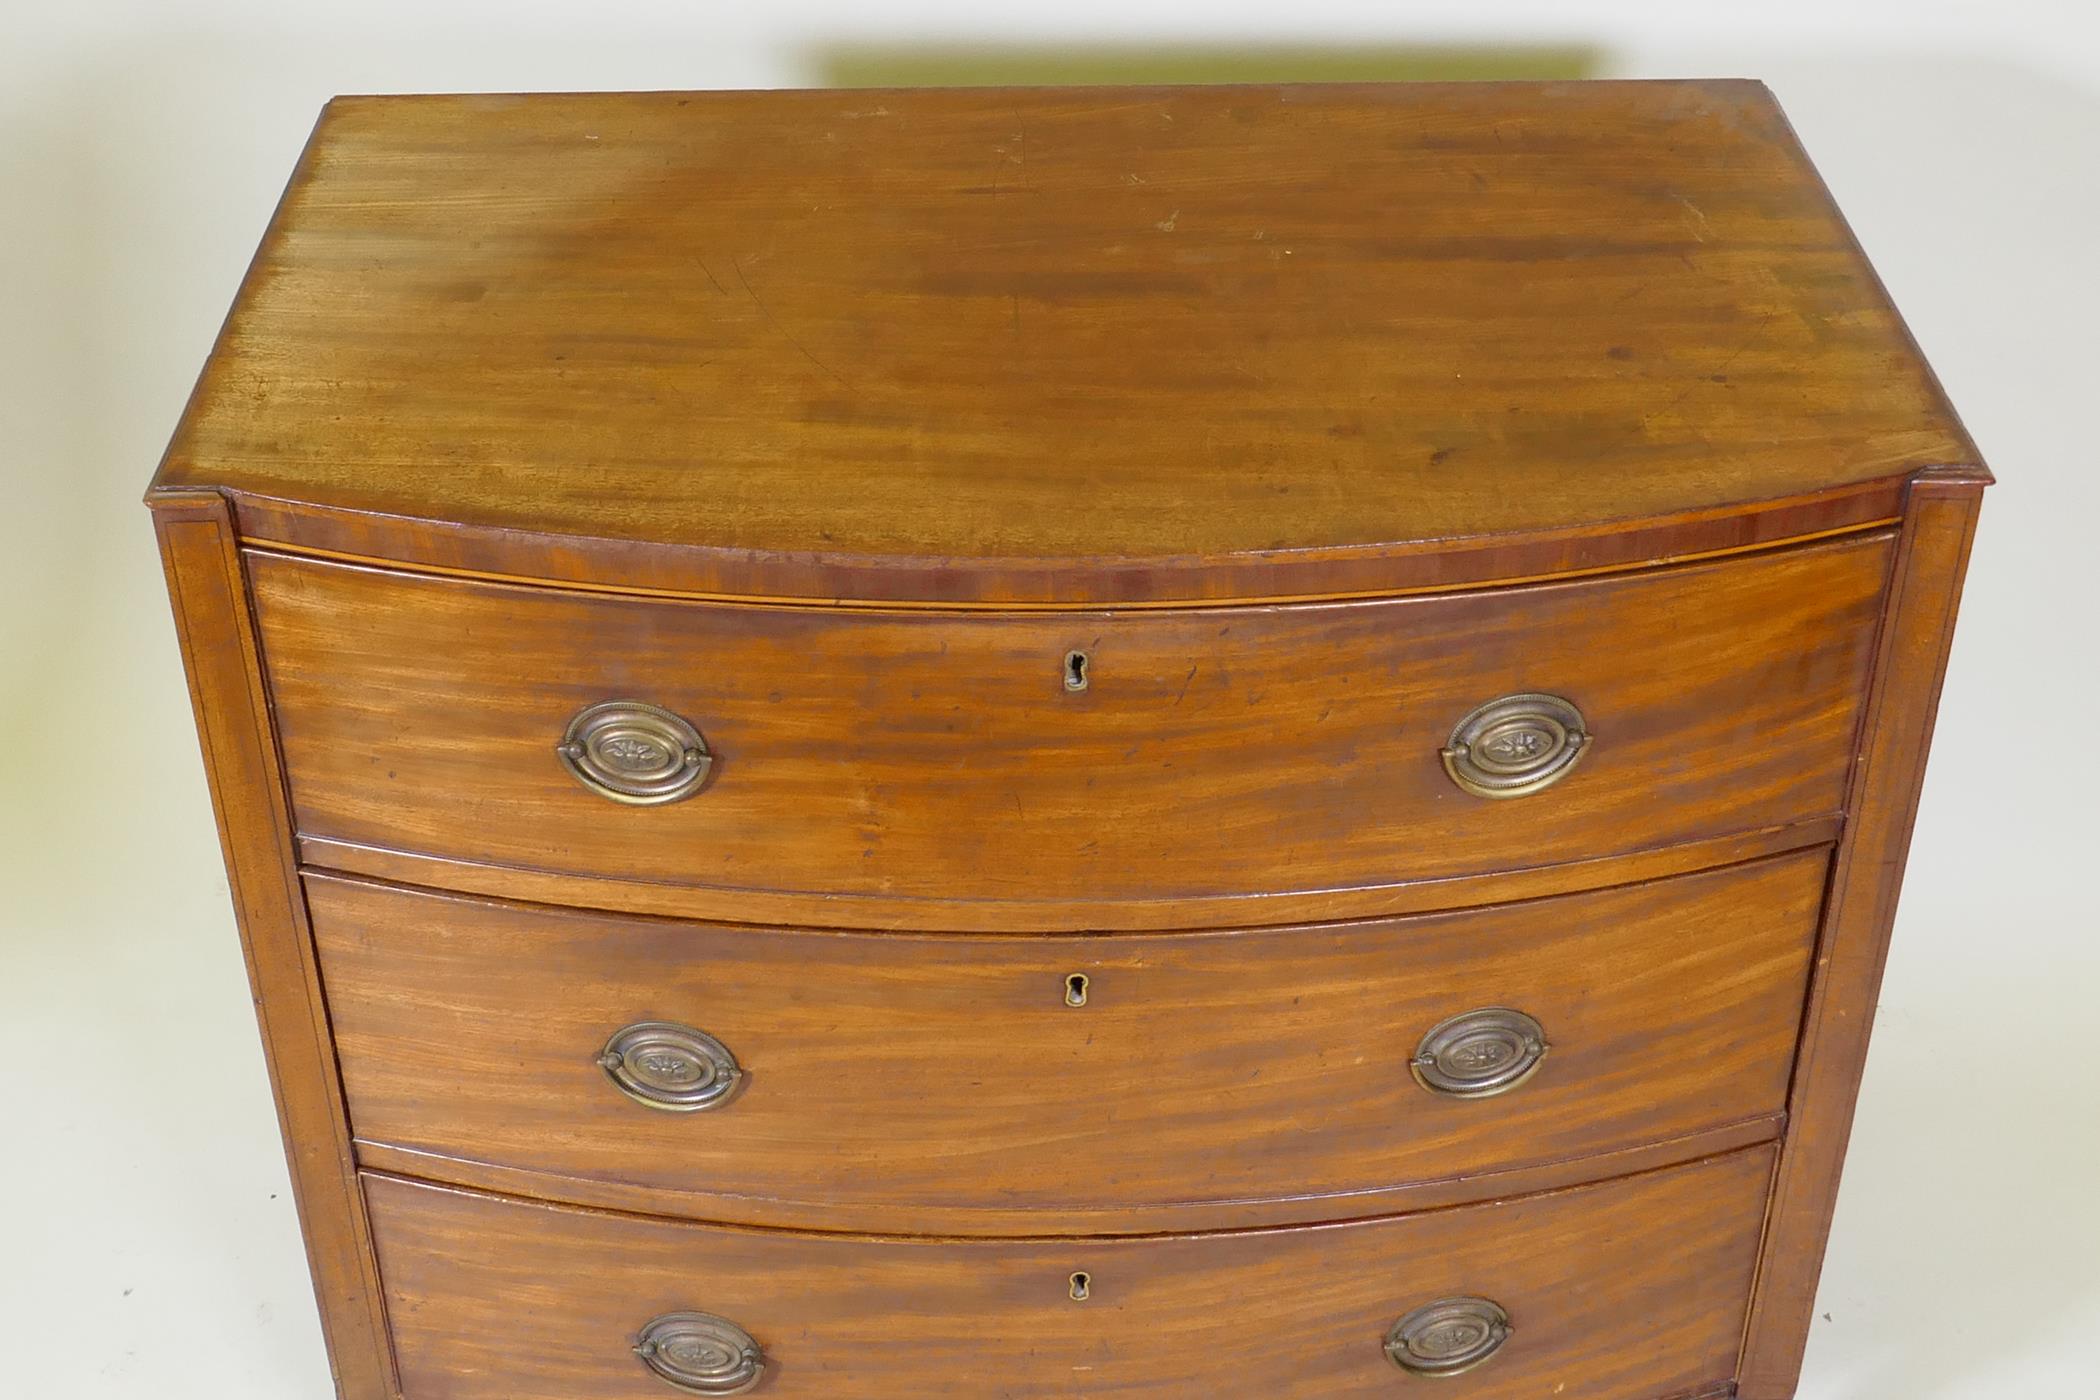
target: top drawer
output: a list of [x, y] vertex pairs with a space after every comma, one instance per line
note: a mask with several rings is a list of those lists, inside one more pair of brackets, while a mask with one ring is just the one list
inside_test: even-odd
[[[1269, 607], [1077, 613], [973, 613], [752, 606], [610, 596], [402, 574], [255, 552], [248, 565], [297, 822], [311, 859], [398, 876], [388, 851], [464, 863], [413, 871], [413, 879], [491, 889], [490, 870], [576, 877], [625, 882], [555, 895], [616, 908], [636, 889], [659, 911], [744, 920], [1039, 929], [1208, 923], [1223, 906], [1252, 919], [1279, 896], [1360, 891], [1575, 862], [1818, 818], [1839, 810], [1891, 541], [1877, 533], [1780, 553], [1608, 578], [1441, 596]], [[579, 781], [558, 751], [579, 711], [613, 699], [645, 702], [691, 721], [711, 762], [696, 794], [656, 806], [612, 801]], [[1486, 702], [1527, 692], [1563, 697], [1590, 737], [1573, 767], [1539, 792], [1500, 801], [1461, 789], [1442, 756], [1460, 722]], [[1549, 734], [1519, 728], [1498, 759], [1520, 767]]]

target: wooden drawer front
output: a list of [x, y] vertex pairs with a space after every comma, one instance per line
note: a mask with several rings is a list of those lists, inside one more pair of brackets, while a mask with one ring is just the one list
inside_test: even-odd
[[[1363, 1223], [1229, 1234], [1106, 1240], [944, 1241], [752, 1232], [535, 1205], [371, 1175], [366, 1186], [406, 1400], [657, 1400], [673, 1393], [631, 1351], [643, 1326], [662, 1314], [691, 1311], [725, 1318], [746, 1332], [765, 1354], [760, 1396], [896, 1400], [902, 1396], [1383, 1398], [1422, 1391], [1460, 1400], [1663, 1400], [1726, 1384], [1734, 1371], [1772, 1155], [1760, 1147], [1685, 1167], [1552, 1194]], [[1512, 1335], [1479, 1369], [1431, 1384], [1403, 1374], [1383, 1353], [1388, 1330], [1418, 1307], [1453, 1295], [1486, 1298], [1506, 1310]], [[1071, 1300], [1074, 1273], [1087, 1275], [1087, 1302]]]
[[[1379, 1203], [1333, 1198], [1535, 1165], [1680, 1137], [1782, 1111], [1826, 862], [1816, 851], [1648, 885], [1447, 915], [1235, 934], [1001, 939], [725, 929], [419, 894], [319, 876], [308, 883], [354, 1133], [368, 1143], [549, 1174], [526, 1193], [756, 1223], [860, 1229], [1054, 1232], [1332, 1217]], [[747, 1077], [722, 1105], [667, 1113], [629, 1101], [597, 1061], [617, 1030], [636, 1022], [673, 1022], [717, 1037]], [[1409, 1064], [1425, 1034], [1455, 1014], [1511, 1007], [1537, 1018], [1551, 1047], [1531, 1078], [1494, 1098], [1446, 1098], [1415, 1081]], [[1067, 1006], [1072, 975], [1087, 977], [1084, 1007]]]
[[[969, 901], [1019, 901], [1049, 911], [1017, 922], [1057, 928], [1061, 905], [1352, 888], [1553, 864], [1821, 816], [1839, 810], [1889, 546], [1879, 534], [1773, 555], [1625, 577], [1464, 595], [1287, 607], [1081, 615], [881, 613], [634, 600], [394, 574], [259, 554], [249, 564], [299, 828], [308, 836], [508, 866], [677, 886], [960, 901], [924, 927], [980, 927]], [[626, 806], [592, 794], [566, 771], [555, 748], [580, 708], [619, 697], [659, 704], [697, 724], [715, 760], [704, 791], [668, 806]], [[1459, 791], [1439, 756], [1456, 723], [1484, 701], [1527, 690], [1553, 692], [1578, 704], [1596, 739], [1566, 780], [1531, 797], [1491, 801]], [[1088, 650], [1088, 688], [1066, 690], [1064, 656]], [[803, 923], [859, 924], [851, 899]], [[738, 920], [781, 917], [731, 905], [702, 912]], [[1064, 927], [1117, 927], [1117, 920], [1073, 915]]]

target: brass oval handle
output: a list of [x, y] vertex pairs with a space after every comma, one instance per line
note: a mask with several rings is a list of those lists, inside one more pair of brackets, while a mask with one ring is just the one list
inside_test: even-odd
[[1421, 1086], [1440, 1096], [1468, 1099], [1491, 1097], [1517, 1088], [1537, 1071], [1550, 1048], [1542, 1024], [1524, 1012], [1500, 1007], [1472, 1010], [1439, 1023], [1423, 1037], [1409, 1066]]
[[643, 1327], [632, 1350], [654, 1374], [676, 1389], [701, 1396], [734, 1396], [753, 1390], [763, 1379], [767, 1364], [762, 1348], [748, 1332], [730, 1320], [700, 1311], [659, 1315]]
[[1474, 1297], [1451, 1297], [1422, 1306], [1403, 1317], [1388, 1331], [1384, 1352], [1395, 1365], [1414, 1375], [1431, 1378], [1454, 1377], [1484, 1364], [1503, 1348], [1513, 1332], [1507, 1311], [1491, 1300]]
[[610, 800], [633, 805], [652, 805], [673, 802], [692, 795], [704, 784], [713, 760], [698, 730], [681, 716], [656, 706], [633, 700], [612, 700], [587, 706], [572, 718], [556, 750], [565, 766], [586, 788]]
[[631, 1024], [612, 1035], [598, 1058], [598, 1065], [622, 1094], [647, 1107], [678, 1112], [698, 1112], [722, 1106], [735, 1094], [745, 1074], [730, 1050], [716, 1037], [678, 1023], [650, 1021]]
[[1577, 706], [1564, 698], [1540, 692], [1507, 695], [1476, 708], [1458, 723], [1440, 754], [1452, 782], [1468, 793], [1485, 798], [1514, 798], [1539, 792], [1566, 777], [1589, 749], [1593, 739]]

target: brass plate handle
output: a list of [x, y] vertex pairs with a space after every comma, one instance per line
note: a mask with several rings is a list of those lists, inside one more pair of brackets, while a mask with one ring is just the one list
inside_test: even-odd
[[1469, 1099], [1491, 1097], [1519, 1087], [1537, 1071], [1550, 1049], [1543, 1026], [1527, 1013], [1507, 1008], [1483, 1008], [1452, 1017], [1432, 1028], [1421, 1040], [1410, 1066], [1416, 1080], [1428, 1091], [1445, 1097]]
[[631, 1024], [612, 1035], [598, 1058], [598, 1065], [622, 1094], [647, 1107], [678, 1112], [696, 1112], [720, 1107], [735, 1095], [745, 1075], [731, 1051], [716, 1037], [677, 1023], [650, 1021]]
[[1385, 1353], [1394, 1364], [1410, 1374], [1430, 1378], [1454, 1377], [1481, 1366], [1499, 1352], [1513, 1333], [1507, 1311], [1491, 1300], [1474, 1297], [1451, 1297], [1415, 1309], [1393, 1325], [1385, 1341]]
[[702, 1312], [680, 1312], [658, 1316], [643, 1327], [632, 1350], [657, 1377], [675, 1389], [701, 1396], [734, 1396], [751, 1391], [762, 1382], [767, 1364], [762, 1348], [748, 1332], [728, 1319]]
[[572, 718], [556, 750], [565, 766], [586, 788], [613, 801], [634, 805], [654, 805], [678, 801], [693, 794], [704, 784], [713, 760], [698, 730], [681, 716], [656, 706], [633, 700], [613, 700], [587, 706]]
[[1589, 749], [1593, 739], [1577, 706], [1562, 697], [1539, 693], [1522, 693], [1505, 696], [1478, 707], [1459, 722], [1440, 754], [1452, 782], [1468, 793], [1485, 798], [1506, 799], [1537, 793], [1566, 777]]

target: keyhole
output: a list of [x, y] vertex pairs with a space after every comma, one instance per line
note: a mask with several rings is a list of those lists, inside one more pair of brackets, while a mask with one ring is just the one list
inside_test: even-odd
[[1065, 1003], [1071, 1007], [1082, 1007], [1087, 1004], [1090, 982], [1087, 974], [1075, 973], [1067, 977], [1065, 985]]
[[1071, 1274], [1069, 1281], [1069, 1296], [1074, 1302], [1085, 1302], [1090, 1298], [1091, 1284], [1090, 1274], [1082, 1271]]
[[1070, 692], [1085, 691], [1088, 687], [1088, 676], [1089, 658], [1086, 652], [1079, 650], [1072, 650], [1067, 653], [1064, 659], [1064, 688]]

